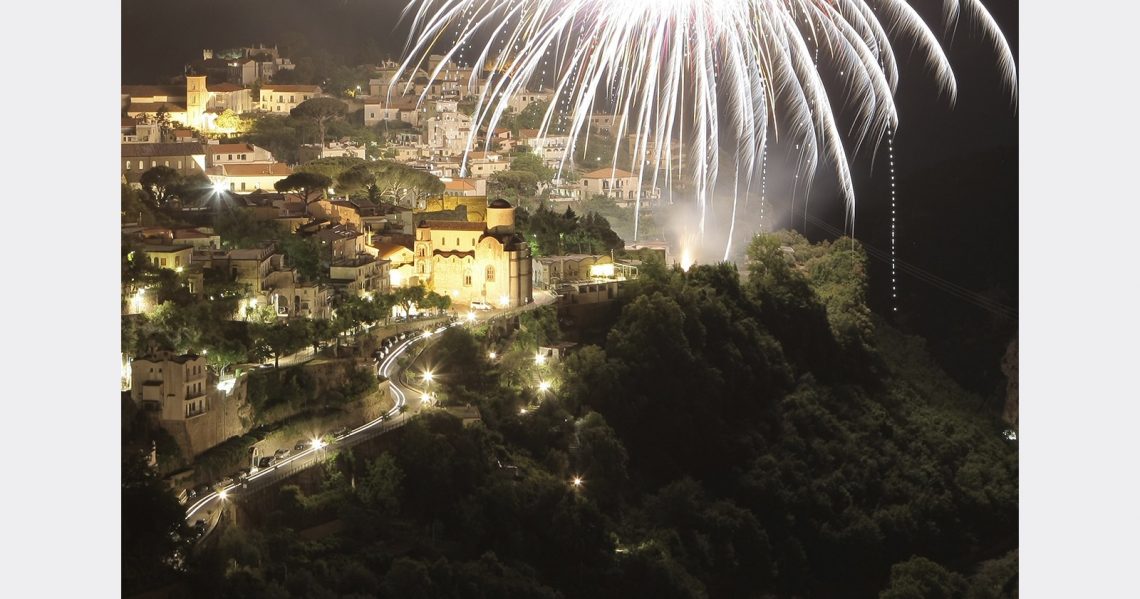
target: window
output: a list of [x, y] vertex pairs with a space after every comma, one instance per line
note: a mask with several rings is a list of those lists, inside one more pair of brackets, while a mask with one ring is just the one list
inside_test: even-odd
[[227, 160], [232, 161], [233, 159], [233, 154], [229, 154]]
[[144, 168], [144, 164], [142, 160], [141, 160], [139, 161], [138, 162], [138, 169], [141, 170]]
[[167, 160], [168, 161], [164, 161], [164, 166], [169, 167], [169, 161]]
[[295, 103], [295, 96], [291, 95], [290, 98], [290, 103]]
[[167, 266], [167, 259], [165, 258], [161, 258], [160, 262], [160, 266], [164, 267]]
[[372, 119], [376, 118], [375, 117], [375, 113], [374, 112], [370, 112], [369, 114], [369, 118]]
[[157, 166], [157, 162], [152, 160], [151, 162], [151, 166], [152, 168]]
[[127, 161], [125, 165], [125, 170], [130, 171], [131, 169], [131, 162], [129, 161]]
[[244, 182], [241, 182], [241, 190], [244, 191], [246, 190], [246, 182], [242, 181]]
[[486, 266], [486, 273], [485, 277], [487, 282], [495, 282], [495, 271], [494, 266]]
[[183, 162], [180, 160], [181, 161], [177, 161], [177, 167], [180, 171], [183, 167]]
[[464, 271], [464, 283], [463, 283], [465, 287], [470, 287], [472, 284], [472, 278], [471, 271], [468, 269]]

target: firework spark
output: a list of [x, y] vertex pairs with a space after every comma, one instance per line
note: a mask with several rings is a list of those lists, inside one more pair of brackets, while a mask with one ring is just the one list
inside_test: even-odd
[[[684, 166], [700, 209], [699, 230], [704, 235], [707, 209], [721, 168], [721, 151], [731, 156], [734, 184], [731, 222], [735, 223], [738, 196], [748, 191], [768, 141], [788, 136], [797, 150], [798, 180], [808, 185], [824, 160], [834, 167], [846, 204], [849, 223], [855, 218], [855, 198], [847, 155], [825, 80], [838, 86], [854, 116], [849, 133], [855, 152], [867, 142], [876, 147], [898, 123], [893, 96], [898, 82], [898, 67], [891, 38], [904, 40], [919, 51], [952, 104], [958, 88], [951, 67], [934, 33], [906, 0], [412, 0], [404, 12], [414, 20], [405, 59], [392, 83], [429, 63], [431, 53], [442, 51], [445, 59], [427, 73], [432, 82], [449, 61], [476, 53], [466, 90], [477, 97], [467, 148], [470, 152], [479, 129], [493, 130], [507, 110], [510, 98], [537, 83], [551, 82], [553, 95], [538, 134], [541, 139], [555, 130], [571, 139], [561, 158], [560, 171], [585, 147], [593, 114], [600, 105], [609, 111], [616, 140], [632, 138], [629, 167], [638, 176], [638, 186], [672, 183], [674, 169]], [[979, 0], [943, 0], [943, 18], [950, 29], [964, 13], [992, 44], [1012, 101], [1016, 101], [1016, 65], [1003, 33]], [[620, 154], [616, 144], [611, 163], [617, 169]], [[634, 239], [642, 201], [637, 197]], [[731, 228], [724, 255], [729, 256]]]

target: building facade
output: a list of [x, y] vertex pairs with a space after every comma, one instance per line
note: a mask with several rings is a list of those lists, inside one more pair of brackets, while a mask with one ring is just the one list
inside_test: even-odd
[[203, 415], [209, 410], [206, 361], [205, 357], [192, 354], [175, 355], [171, 352], [159, 352], [153, 355], [135, 359], [131, 364], [132, 383], [131, 393], [135, 403], [145, 410], [159, 413], [162, 420], [186, 420]]
[[260, 106], [262, 111], [282, 115], [286, 115], [304, 101], [321, 95], [321, 87], [314, 85], [292, 84], [285, 85], [281, 84], [265, 84], [260, 91]]
[[441, 294], [449, 295], [455, 303], [466, 305], [479, 301], [503, 308], [524, 305], [533, 301], [530, 246], [514, 229], [514, 209], [507, 201], [499, 199], [487, 204], [486, 219], [481, 222], [457, 221], [421, 221], [417, 227], [414, 248], [415, 277], [429, 289]]

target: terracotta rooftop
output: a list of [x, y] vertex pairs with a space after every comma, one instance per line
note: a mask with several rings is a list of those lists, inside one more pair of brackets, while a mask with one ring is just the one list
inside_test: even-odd
[[457, 179], [445, 183], [445, 189], [449, 191], [467, 191], [477, 189], [474, 185], [463, 179]]
[[121, 157], [179, 156], [205, 155], [204, 144], [198, 143], [134, 143], [132, 144], [121, 144]]
[[207, 146], [207, 152], [211, 154], [250, 152], [255, 151], [255, 147], [251, 144], [239, 143], [234, 144], [212, 144]]
[[224, 93], [239, 91], [246, 89], [241, 86], [231, 83], [219, 83], [217, 84], [207, 84], [207, 89], [209, 92]]
[[266, 84], [261, 87], [262, 92], [268, 91], [277, 92], [309, 92], [320, 93], [320, 87], [316, 85], [298, 84]]
[[186, 112], [186, 106], [168, 102], [132, 102], [128, 108], [128, 113], [141, 113], [145, 112], [152, 113], [156, 113], [164, 108], [167, 113]]
[[634, 177], [633, 173], [620, 169], [601, 168], [581, 175], [582, 178], [595, 179], [604, 179], [623, 178]]
[[178, 97], [183, 97], [187, 94], [185, 87], [179, 86], [147, 85], [124, 85], [120, 88], [122, 94], [134, 97], [153, 97], [157, 96]]
[[396, 254], [402, 251], [412, 252], [411, 248], [410, 248], [401, 244], [389, 243], [381, 243], [374, 246], [377, 250], [378, 257], [382, 259], [389, 259]]
[[213, 175], [240, 177], [269, 176], [279, 176], [284, 177], [293, 173], [292, 169], [287, 164], [281, 163], [272, 163], [268, 164], [227, 164], [215, 165], [206, 170], [206, 174]]

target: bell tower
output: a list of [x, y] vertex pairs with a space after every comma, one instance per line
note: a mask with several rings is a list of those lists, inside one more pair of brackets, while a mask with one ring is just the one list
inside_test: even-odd
[[199, 129], [205, 129], [205, 121], [204, 117], [207, 107], [209, 98], [206, 86], [206, 75], [186, 75], [187, 125]]

